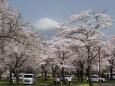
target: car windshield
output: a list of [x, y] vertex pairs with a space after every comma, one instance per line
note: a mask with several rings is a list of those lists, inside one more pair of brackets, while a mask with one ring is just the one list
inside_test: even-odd
[[25, 78], [32, 78], [32, 75], [24, 75]]
[[98, 78], [98, 76], [91, 76], [91, 78]]

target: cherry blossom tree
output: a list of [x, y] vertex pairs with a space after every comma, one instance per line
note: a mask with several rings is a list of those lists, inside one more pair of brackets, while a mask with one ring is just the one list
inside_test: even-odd
[[60, 73], [61, 73], [62, 77], [63, 77], [63, 81], [65, 81], [64, 75], [65, 77], [65, 72], [69, 73], [70, 72], [74, 69], [74, 67], [72, 63], [72, 53], [74, 53], [70, 50], [69, 45], [70, 47], [70, 40], [67, 40], [60, 37], [53, 37], [52, 39], [47, 42], [47, 43], [49, 47], [48, 50], [49, 48], [51, 52], [49, 53], [52, 54], [52, 57], [49, 58], [52, 58], [52, 63], [51, 61], [52, 66], [52, 70], [55, 77], [55, 74]]
[[[70, 27], [70, 28], [63, 25], [62, 24], [59, 28], [58, 26], [57, 29], [59, 32], [59, 36], [61, 36], [66, 39], [67, 38], [73, 39], [74, 40], [78, 40], [83, 44], [82, 48], [84, 49], [86, 53], [85, 54], [86, 54], [85, 59], [87, 66], [87, 71], [89, 83], [89, 86], [92, 86], [91, 77], [90, 78], [91, 74], [92, 64], [95, 60], [93, 60], [97, 57], [98, 53], [98, 46], [100, 46], [100, 39], [103, 34], [99, 31], [99, 29], [106, 28], [110, 27], [112, 23], [112, 21], [110, 17], [108, 17], [110, 16], [101, 11], [95, 11], [95, 12], [91, 10], [87, 10], [89, 11], [84, 11], [79, 14], [73, 15], [71, 17], [71, 21], [72, 25], [70, 26], [74, 25], [74, 27]], [[85, 53], [82, 53], [80, 54], [84, 54]]]
[[[0, 58], [3, 64], [8, 68], [9, 68], [10, 72], [10, 74], [11, 76], [13, 72], [14, 73], [16, 77], [16, 81], [18, 85], [19, 83], [19, 78], [18, 74], [21, 67], [26, 64], [27, 65], [28, 63], [26, 62], [31, 62], [31, 66], [32, 65], [33, 65], [32, 63], [36, 63], [35, 57], [37, 57], [39, 53], [40, 47], [42, 43], [40, 41], [41, 37], [29, 31], [26, 30], [33, 27], [30, 27], [28, 23], [24, 23], [23, 20], [23, 18], [20, 12], [10, 6], [9, 5], [8, 3], [3, 0], [1, 0], [0, 3], [0, 46], [2, 47], [1, 50], [0, 54]], [[10, 80], [12, 80], [11, 78], [10, 76]]]
[[109, 66], [110, 70], [110, 79], [113, 79], [112, 74], [113, 76], [113, 69], [115, 66], [115, 46], [114, 48], [115, 44], [115, 35], [111, 35], [113, 36], [108, 37], [108, 39], [106, 43], [106, 57], [108, 57]]

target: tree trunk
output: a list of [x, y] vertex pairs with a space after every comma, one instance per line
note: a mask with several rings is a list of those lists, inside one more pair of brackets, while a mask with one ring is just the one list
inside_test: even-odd
[[15, 74], [16, 78], [16, 84], [19, 85], [19, 72], [16, 70], [14, 74]]
[[55, 70], [51, 70], [53, 71], [53, 78], [56, 77], [56, 71]]
[[89, 86], [93, 86], [91, 79], [91, 63], [89, 61], [88, 70], [88, 80]]
[[53, 78], [56, 77], [56, 69], [52, 64], [52, 68]]
[[110, 80], [113, 80], [113, 68], [114, 67], [110, 66]]
[[77, 73], [78, 81], [80, 81], [80, 75], [79, 70], [78, 68]]
[[84, 69], [83, 64], [85, 63], [81, 61], [80, 64], [80, 79], [81, 77], [80, 81], [83, 82], [83, 67]]
[[42, 72], [42, 79], [44, 77], [43, 70]]
[[0, 73], [0, 80], [1, 82], [2, 74], [2, 73]]
[[11, 85], [13, 81], [12, 80], [12, 70], [10, 68], [10, 72], [9, 81]]
[[45, 75], [44, 74], [44, 79], [47, 80], [47, 71], [43, 65], [42, 64], [42, 68]]
[[80, 74], [81, 80], [79, 81], [83, 82], [83, 69], [80, 70]]
[[47, 80], [47, 71], [46, 70], [44, 71], [45, 75], [45, 80]]
[[64, 68], [62, 66], [62, 79], [65, 84], [65, 77]]
[[91, 61], [91, 57], [90, 50], [90, 46], [87, 46], [88, 56], [87, 60], [88, 70], [88, 80], [89, 86], [93, 86], [91, 79], [91, 64], [92, 66]]

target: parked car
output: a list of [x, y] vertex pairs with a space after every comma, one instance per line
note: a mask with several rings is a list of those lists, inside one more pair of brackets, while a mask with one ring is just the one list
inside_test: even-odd
[[98, 81], [105, 82], [106, 80], [106, 79], [101, 77], [100, 79], [98, 75], [91, 75], [91, 81], [93, 81], [100, 82]]
[[[115, 73], [113, 73], [112, 76], [113, 79], [115, 79]], [[109, 80], [111, 75], [109, 72]]]
[[12, 74], [12, 81], [16, 81], [16, 78], [14, 74]]
[[20, 73], [19, 75], [19, 79], [22, 80], [25, 74], [26, 73]]
[[113, 74], [113, 79], [115, 79], [115, 74]]
[[[96, 82], [97, 82], [101, 81], [102, 83], [106, 81], [106, 78], [102, 78], [102, 76], [100, 79], [98, 75], [91, 75], [91, 81]], [[88, 79], [87, 80], [88, 82]]]
[[[111, 74], [111, 73], [104, 73], [104, 74], [108, 80], [109, 78], [110, 80]], [[113, 79], [115, 79], [115, 73], [113, 73], [112, 76]]]
[[23, 80], [23, 84], [35, 84], [35, 75], [33, 74], [24, 74]]
[[[25, 73], [20, 73], [19, 75], [19, 79], [22, 80], [24, 76]], [[12, 80], [15, 81], [16, 81], [16, 77], [13, 73], [12, 75]]]

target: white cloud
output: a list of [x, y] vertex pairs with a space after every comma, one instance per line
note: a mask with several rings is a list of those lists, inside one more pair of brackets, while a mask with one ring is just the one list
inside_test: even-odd
[[54, 29], [54, 27], [58, 27], [59, 25], [59, 23], [49, 18], [44, 18], [39, 20], [35, 23], [36, 30], [37, 29], [44, 30]]

